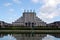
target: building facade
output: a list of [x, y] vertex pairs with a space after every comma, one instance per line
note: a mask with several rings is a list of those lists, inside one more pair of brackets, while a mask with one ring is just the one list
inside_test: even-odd
[[35, 12], [30, 12], [26, 11], [28, 12], [23, 12], [23, 16], [22, 16], [14, 22], [12, 24], [15, 26], [46, 26], [46, 23], [39, 18], [37, 17]]

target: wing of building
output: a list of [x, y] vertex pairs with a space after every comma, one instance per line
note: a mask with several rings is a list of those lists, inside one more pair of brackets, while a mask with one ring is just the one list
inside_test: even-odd
[[7, 27], [5, 28], [12, 27], [12, 24], [4, 22], [5, 21], [0, 21], [0, 28], [4, 28]]
[[14, 22], [12, 24], [15, 26], [46, 26], [46, 23], [39, 18], [37, 17], [35, 12], [23, 12], [23, 16], [18, 19]]

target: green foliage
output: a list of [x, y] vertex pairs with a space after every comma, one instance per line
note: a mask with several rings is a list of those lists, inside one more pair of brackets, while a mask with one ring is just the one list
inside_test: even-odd
[[37, 26], [31, 27], [19, 26], [11, 26], [13, 27], [10, 27], [6, 28], [8, 27], [4, 28], [0, 28], [0, 30], [60, 30], [60, 28], [56, 27], [52, 27], [44, 26]]

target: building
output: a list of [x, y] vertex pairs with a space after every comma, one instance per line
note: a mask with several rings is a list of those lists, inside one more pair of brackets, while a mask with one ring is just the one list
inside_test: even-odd
[[12, 25], [12, 24], [4, 22], [5, 21], [0, 21], [0, 28], [5, 28], [13, 26]]
[[22, 16], [14, 22], [12, 24], [15, 26], [46, 26], [46, 23], [36, 16], [36, 13], [33, 11], [34, 12], [30, 11], [31, 12], [27, 11], [28, 12], [24, 11], [23, 14], [23, 16]]
[[55, 21], [55, 22], [47, 24], [48, 27], [52, 27], [55, 28], [53, 27], [60, 28], [60, 21]]

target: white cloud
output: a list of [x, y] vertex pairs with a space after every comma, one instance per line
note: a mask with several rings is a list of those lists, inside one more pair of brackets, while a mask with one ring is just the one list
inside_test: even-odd
[[4, 6], [8, 6], [7, 7], [12, 5], [12, 3], [4, 3]]
[[43, 7], [41, 7], [39, 8], [39, 12], [38, 16], [41, 18], [50, 19], [52, 19], [58, 16], [60, 16], [60, 10], [58, 6], [59, 3], [60, 5], [60, 0], [44, 0], [41, 2], [45, 4], [41, 6]]
[[43, 13], [40, 15], [42, 19], [43, 17], [49, 19], [51, 19], [55, 17], [55, 16], [59, 16], [58, 15], [54, 13], [48, 14], [49, 13], [43, 14]]
[[50, 7], [45, 7], [40, 9], [39, 12], [38, 17], [39, 15], [42, 19], [43, 18], [51, 19], [57, 16], [59, 16], [59, 14], [57, 10], [59, 10], [53, 7], [48, 6]]
[[19, 0], [13, 0], [14, 3], [20, 4], [22, 2]]
[[45, 6], [55, 6], [60, 3], [60, 0], [48, 0], [45, 2]]

